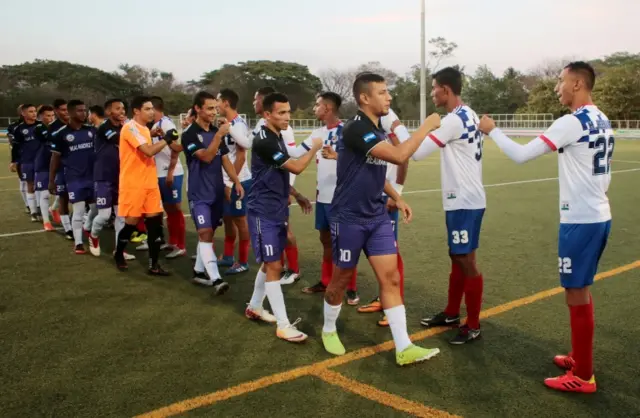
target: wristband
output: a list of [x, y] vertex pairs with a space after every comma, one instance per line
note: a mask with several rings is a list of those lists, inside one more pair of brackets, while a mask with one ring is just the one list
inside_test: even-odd
[[165, 133], [163, 140], [164, 138], [165, 142], [169, 145], [180, 137], [178, 133], [175, 129], [172, 129]]
[[395, 183], [392, 183], [392, 186], [394, 189], [398, 194], [398, 195], [402, 195], [402, 190], [403, 192], [404, 185], [399, 184]]

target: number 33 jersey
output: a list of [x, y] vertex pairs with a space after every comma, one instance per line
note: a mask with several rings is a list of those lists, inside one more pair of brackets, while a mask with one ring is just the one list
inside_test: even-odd
[[587, 105], [578, 109], [572, 114], [566, 115], [556, 120], [552, 125], [540, 138], [554, 151], [558, 151], [560, 195], [560, 222], [572, 224], [597, 223], [611, 220], [609, 200], [606, 194], [611, 180], [611, 161], [614, 145], [614, 135], [609, 119], [595, 105]]

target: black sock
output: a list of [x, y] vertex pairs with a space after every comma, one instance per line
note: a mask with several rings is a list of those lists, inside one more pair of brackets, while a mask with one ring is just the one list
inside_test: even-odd
[[160, 245], [159, 239], [162, 234], [162, 219], [161, 215], [159, 216], [151, 217], [145, 219], [145, 223], [147, 228], [148, 242], [149, 252], [149, 268], [154, 269], [157, 267], [160, 250]]
[[116, 247], [116, 252], [115, 257], [123, 257], [123, 253], [132, 235], [136, 230], [136, 226], [134, 225], [125, 224], [124, 228], [119, 232]]

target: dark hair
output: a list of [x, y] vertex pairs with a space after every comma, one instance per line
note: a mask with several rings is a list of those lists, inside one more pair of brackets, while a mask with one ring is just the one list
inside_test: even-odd
[[141, 110], [144, 104], [151, 101], [151, 98], [148, 96], [137, 96], [132, 99], [131, 104], [132, 109], [134, 109]]
[[126, 105], [122, 99], [117, 98], [113, 98], [108, 100], [104, 103], [104, 109], [108, 109], [109, 108], [115, 103], [123, 103], [126, 109]]
[[164, 102], [162, 98], [158, 96], [152, 96], [151, 99], [152, 104], [154, 108], [155, 109], [161, 112], [164, 112]]
[[353, 93], [356, 103], [360, 104], [360, 95], [363, 93], [369, 93], [369, 85], [372, 83], [382, 83], [386, 81], [383, 76], [374, 73], [368, 72], [364, 72], [357, 75], [355, 81], [353, 85]]
[[591, 91], [595, 87], [596, 76], [594, 68], [588, 63], [583, 61], [576, 61], [572, 62], [565, 66], [569, 71], [580, 75], [583, 79], [588, 90]]
[[45, 112], [50, 111], [54, 111], [54, 109], [52, 106], [46, 105], [42, 105], [38, 110], [38, 115], [42, 115]]
[[86, 104], [82, 101], [77, 99], [72, 99], [74, 100], [70, 100], [67, 104], [69, 110], [73, 110], [75, 107]]
[[326, 101], [327, 101], [331, 102], [334, 106], [337, 111], [340, 107], [342, 103], [342, 99], [340, 95], [336, 93], [332, 92], [323, 92], [318, 95], [318, 97], [319, 97]]
[[450, 88], [454, 95], [460, 96], [462, 91], [462, 73], [458, 70], [452, 67], [446, 67], [436, 72], [432, 77], [438, 85], [443, 87], [446, 86]]
[[276, 92], [276, 91], [273, 87], [269, 86], [265, 86], [258, 89], [257, 92], [258, 95], [263, 97]]
[[37, 108], [36, 105], [29, 103], [25, 104], [24, 103], [21, 107], [21, 111], [23, 111], [27, 110], [27, 109], [32, 107]]
[[62, 106], [66, 105], [67, 103], [68, 102], [64, 99], [58, 98], [53, 101], [53, 107], [54, 109], [58, 109]]
[[219, 96], [220, 94], [220, 99], [228, 102], [230, 107], [234, 110], [236, 110], [238, 105], [239, 97], [237, 93], [231, 89], [225, 88], [220, 91]]
[[105, 112], [103, 107], [98, 105], [94, 105], [90, 107], [89, 106], [89, 111], [93, 114], [97, 115], [98, 117], [103, 118], [105, 117]]
[[276, 102], [277, 103], [288, 103], [289, 101], [288, 97], [284, 93], [275, 92], [271, 93], [264, 97], [263, 102], [263, 110], [271, 112]]
[[202, 108], [207, 99], [211, 99], [215, 100], [215, 96], [210, 93], [206, 91], [199, 91], [194, 97], [193, 105], [195, 111], [195, 106]]

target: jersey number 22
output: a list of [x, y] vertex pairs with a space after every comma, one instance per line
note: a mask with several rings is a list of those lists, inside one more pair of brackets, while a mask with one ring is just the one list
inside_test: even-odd
[[612, 154], [613, 156], [614, 144], [614, 137], [610, 135], [607, 139], [605, 136], [599, 136], [593, 144], [593, 146], [596, 150], [593, 160], [593, 175], [601, 175], [610, 173]]

